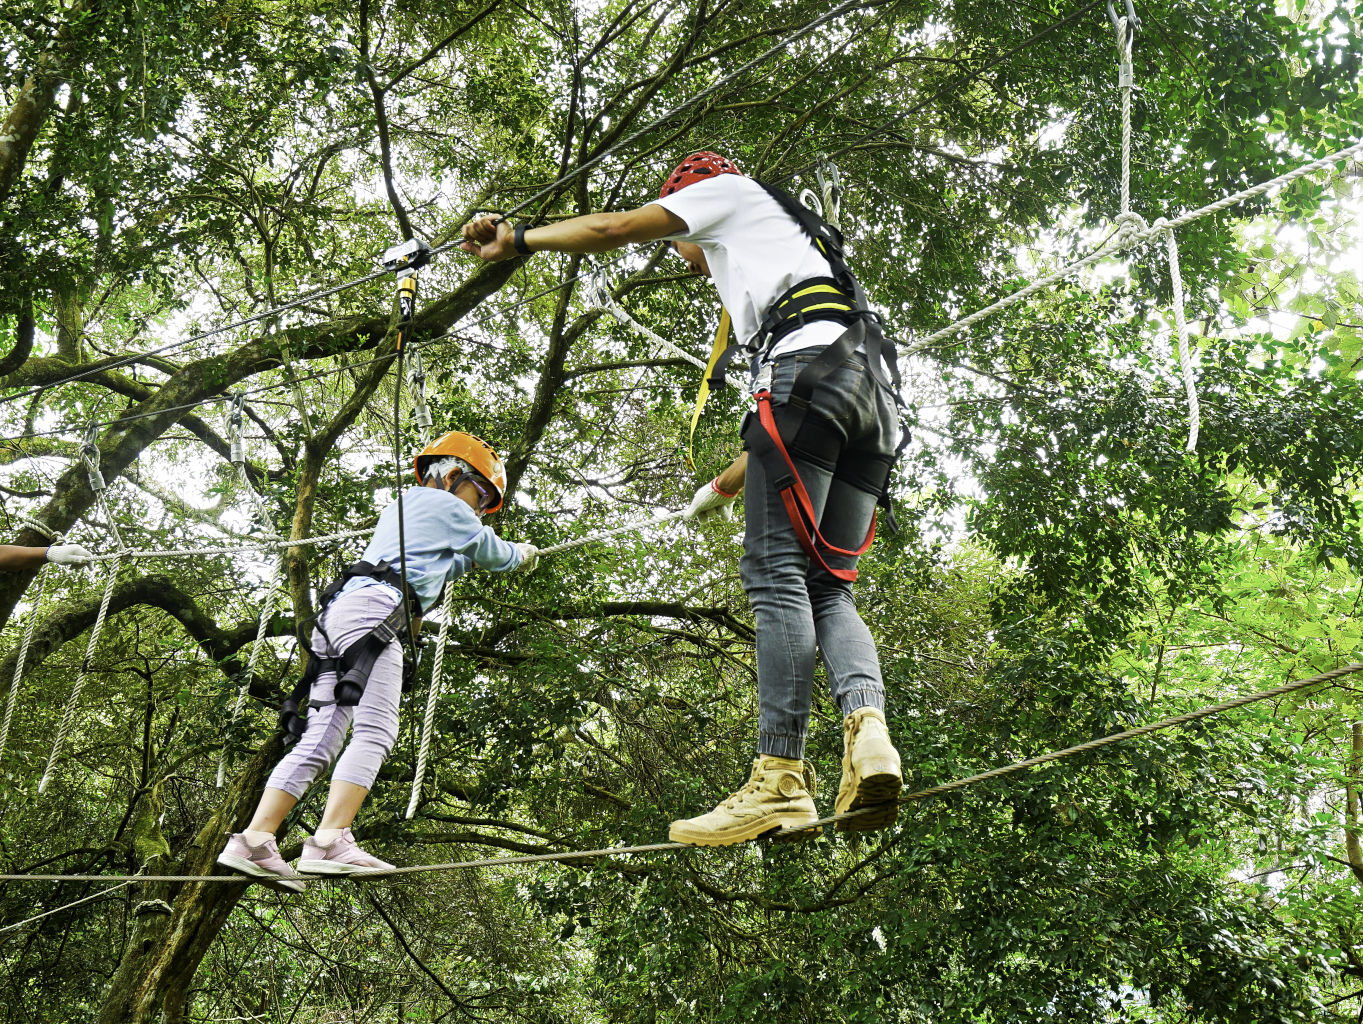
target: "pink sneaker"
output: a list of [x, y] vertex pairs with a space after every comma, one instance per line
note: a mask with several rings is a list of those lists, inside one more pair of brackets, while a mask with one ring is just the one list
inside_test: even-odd
[[259, 846], [250, 846], [241, 834], [231, 834], [223, 851], [216, 858], [218, 864], [260, 880], [271, 887], [291, 891], [300, 892], [304, 890], [305, 883], [279, 853], [275, 839], [271, 838]]
[[298, 870], [304, 874], [343, 875], [366, 871], [391, 869], [395, 866], [372, 856], [358, 846], [349, 828], [345, 828], [329, 845], [321, 845], [312, 837], [305, 841], [301, 857], [297, 863]]

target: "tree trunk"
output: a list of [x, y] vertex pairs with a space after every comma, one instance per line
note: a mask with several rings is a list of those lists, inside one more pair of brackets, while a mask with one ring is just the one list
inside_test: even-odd
[[1363, 767], [1363, 722], [1354, 722], [1351, 729], [1352, 745], [1346, 768], [1346, 807], [1345, 848], [1349, 864], [1356, 878], [1363, 883], [1363, 853], [1358, 834], [1359, 800], [1358, 787], [1360, 771]]
[[[99, 1024], [180, 1024], [185, 1018], [188, 994], [197, 968], [249, 883], [235, 884], [217, 882], [155, 883], [141, 887], [130, 934], [98, 1018]], [[149, 873], [215, 874], [215, 859], [228, 834], [247, 824], [269, 772], [282, 751], [282, 738], [276, 734], [250, 760], [192, 844], [173, 859], [161, 852], [165, 847], [155, 823], [159, 808], [154, 795], [143, 797], [146, 804], [135, 825], [134, 845]]]
[[65, 56], [72, 37], [70, 25], [84, 14], [86, 3], [80, 0], [66, 12], [67, 20], [57, 28], [52, 46], [38, 59], [36, 67], [21, 88], [0, 129], [0, 208], [5, 203], [23, 171], [33, 145], [46, 122], [63, 79], [56, 66], [58, 56]]

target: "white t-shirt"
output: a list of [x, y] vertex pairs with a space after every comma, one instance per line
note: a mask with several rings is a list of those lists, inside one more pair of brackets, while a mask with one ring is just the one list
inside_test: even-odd
[[[686, 222], [687, 231], [665, 237], [669, 241], [695, 242], [704, 253], [720, 297], [731, 318], [736, 340], [749, 347], [768, 308], [795, 283], [809, 278], [831, 276], [831, 268], [796, 221], [751, 178], [728, 173], [692, 184], [655, 202]], [[831, 344], [847, 329], [836, 321], [815, 321], [783, 337], [768, 356], [768, 361], [794, 351]]]

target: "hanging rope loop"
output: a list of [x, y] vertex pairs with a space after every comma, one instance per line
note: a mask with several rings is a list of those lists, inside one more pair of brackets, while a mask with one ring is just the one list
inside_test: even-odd
[[40, 534], [54, 544], [60, 542], [62, 533], [53, 529], [38, 521], [27, 516], [21, 515], [16, 517], [18, 524]]
[[433, 422], [427, 401], [425, 389], [426, 375], [420, 348], [413, 347], [407, 357], [413, 407], [413, 416], [424, 435], [429, 435]]
[[1200, 428], [1200, 405], [1193, 371], [1188, 328], [1184, 303], [1184, 291], [1175, 230], [1161, 217], [1155, 224], [1156, 228], [1164, 226], [1170, 274], [1179, 363], [1189, 408], [1189, 432], [1184, 452], [1192, 452], [1196, 450]]
[[1123, 216], [1130, 211], [1130, 172], [1132, 93], [1134, 86], [1134, 70], [1132, 55], [1135, 33], [1140, 24], [1131, 0], [1124, 0], [1127, 15], [1119, 17], [1111, 0], [1107, 4], [1107, 13], [1113, 27], [1118, 55], [1118, 86], [1121, 96], [1121, 182], [1120, 209]]
[[245, 460], [243, 439], [244, 395], [238, 393], [233, 395], [232, 405], [229, 417], [229, 438], [230, 452], [229, 461], [234, 465], [239, 466], [243, 465]]
[[453, 613], [454, 588], [447, 581], [441, 611], [442, 619], [434, 657], [417, 758], [411, 793], [405, 815], [406, 820], [414, 816], [419, 803], [434, 732], [434, 718], [440, 692], [449, 631]]
[[[98, 610], [77, 676], [54, 738], [51, 751], [38, 787], [39, 794], [45, 793], [53, 777], [67, 737], [74, 723], [85, 684], [109, 611], [111, 601], [123, 563], [121, 552], [109, 573]], [[123, 542], [118, 539], [120, 550]]]
[[87, 427], [84, 440], [79, 449], [81, 458], [87, 472], [88, 480], [91, 491], [99, 495], [107, 486], [100, 469], [100, 450], [97, 443], [98, 425], [92, 421]]

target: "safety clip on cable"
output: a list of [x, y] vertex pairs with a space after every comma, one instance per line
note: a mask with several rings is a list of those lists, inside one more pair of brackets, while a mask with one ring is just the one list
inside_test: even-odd
[[241, 466], [244, 462], [244, 448], [242, 434], [245, 396], [239, 393], [232, 396], [232, 406], [229, 417], [229, 438], [230, 452], [229, 461], [234, 465]]
[[[1107, 1], [1106, 10], [1114, 31], [1117, 49], [1125, 62], [1129, 62], [1136, 32], [1141, 26], [1141, 21], [1135, 12], [1132, 0], [1123, 0], [1126, 12], [1125, 17], [1119, 16], [1112, 0]], [[1122, 85], [1130, 85], [1125, 81]]]
[[413, 416], [423, 433], [429, 435], [433, 423], [425, 392], [426, 375], [420, 349], [414, 346], [408, 357], [409, 364], [408, 375], [412, 386]]
[[87, 427], [84, 441], [80, 448], [80, 455], [87, 471], [89, 485], [92, 492], [97, 494], [105, 489], [107, 485], [100, 469], [100, 450], [97, 443], [98, 429], [98, 423], [91, 422]]
[[820, 153], [814, 174], [819, 188], [824, 218], [841, 231], [840, 213], [842, 190], [839, 168], [826, 156]]

